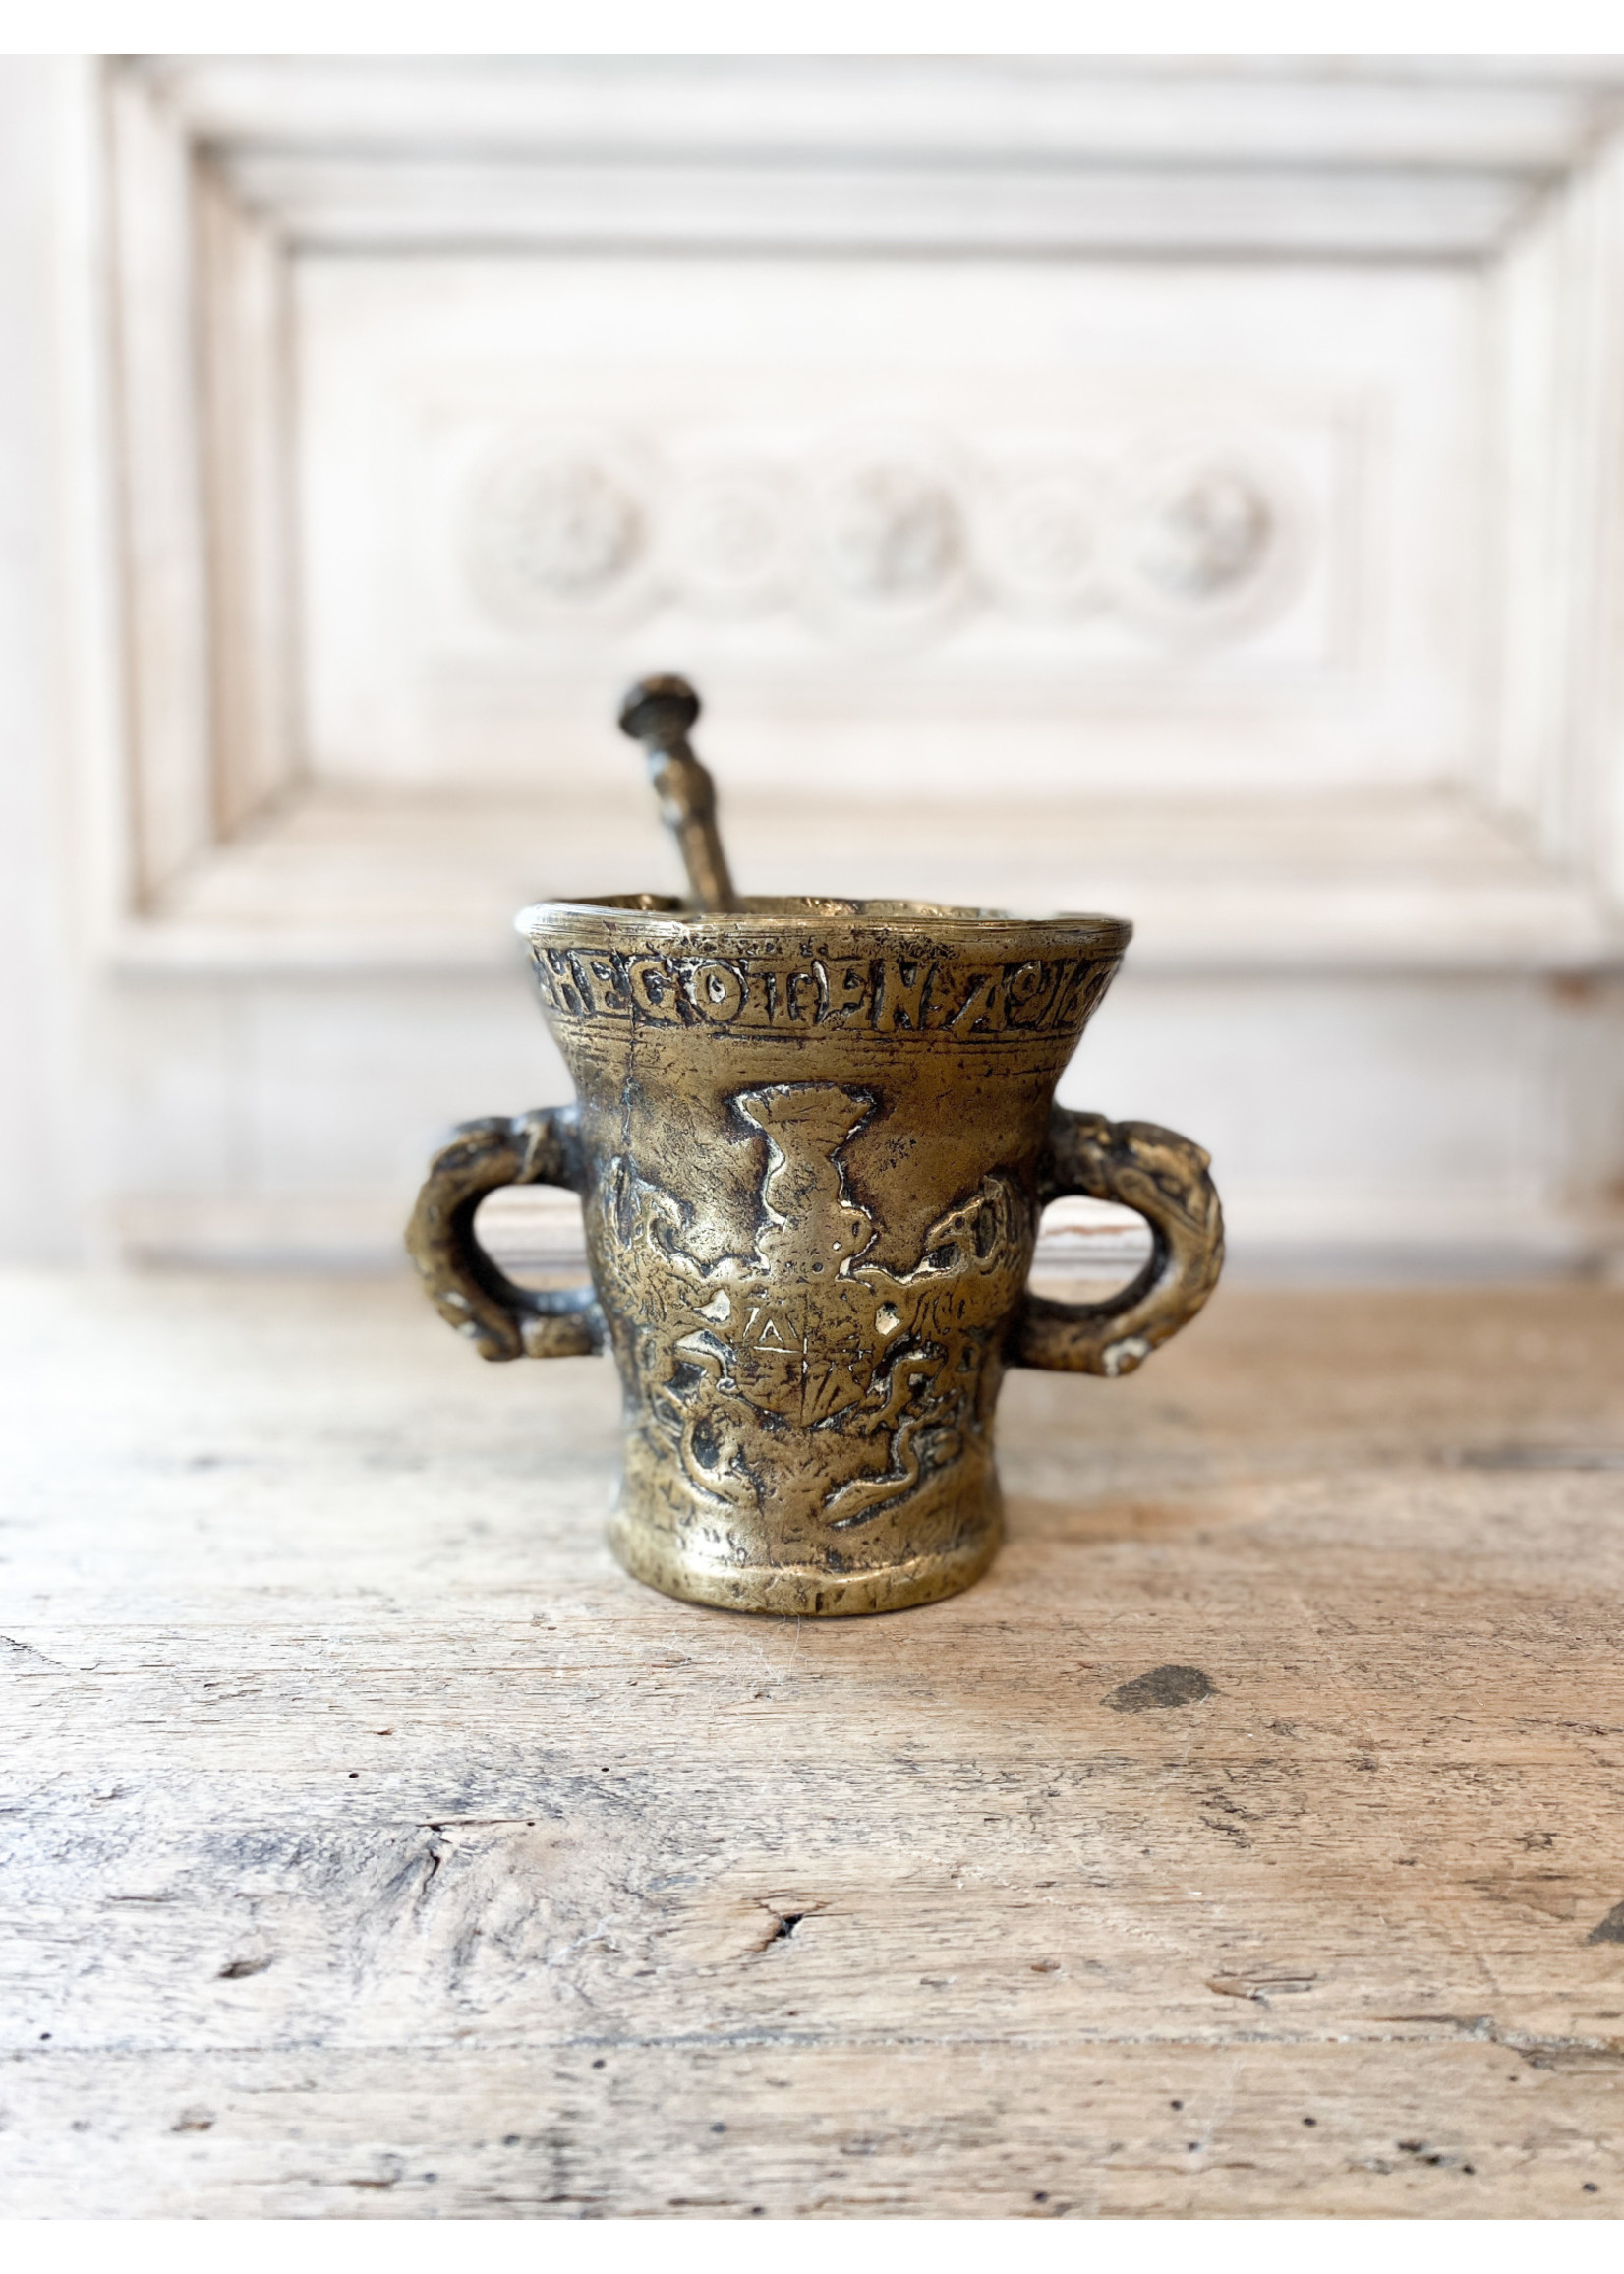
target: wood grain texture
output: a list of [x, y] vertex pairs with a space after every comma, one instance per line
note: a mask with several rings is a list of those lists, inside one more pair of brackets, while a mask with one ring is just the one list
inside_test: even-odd
[[11, 1462], [0, 1532], [6, 1787], [0, 1797], [0, 2209], [14, 2216], [1619, 2216], [1624, 2089], [1624, 1688], [1616, 1638], [1624, 1557], [1624, 1296], [1598, 1290], [1397, 1296], [1219, 1293], [1204, 1320], [1130, 1381], [1013, 1376], [1000, 1420], [1012, 1538], [989, 1579], [954, 1603], [869, 1621], [772, 1623], [667, 1602], [618, 1574], [601, 1540], [615, 1396], [604, 1364], [481, 1369], [403, 1283], [192, 1280], [96, 1283], [34, 1275], [1, 1290]]

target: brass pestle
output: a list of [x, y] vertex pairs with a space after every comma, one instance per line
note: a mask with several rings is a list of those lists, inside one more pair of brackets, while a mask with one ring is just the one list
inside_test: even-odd
[[643, 745], [650, 781], [660, 799], [662, 816], [676, 841], [686, 871], [691, 901], [697, 911], [734, 913], [739, 905], [719, 833], [715, 785], [709, 772], [693, 752], [687, 736], [701, 710], [700, 698], [682, 677], [664, 673], [635, 682], [622, 702], [619, 718], [620, 730]]

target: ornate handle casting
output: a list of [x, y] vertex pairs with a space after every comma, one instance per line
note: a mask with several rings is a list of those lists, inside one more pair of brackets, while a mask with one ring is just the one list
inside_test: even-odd
[[489, 1361], [590, 1355], [605, 1347], [605, 1323], [592, 1286], [548, 1292], [527, 1290], [509, 1281], [480, 1245], [474, 1231], [474, 1216], [485, 1195], [508, 1185], [547, 1184], [577, 1192], [582, 1189], [576, 1141], [576, 1108], [544, 1108], [510, 1119], [493, 1117], [463, 1124], [435, 1157], [405, 1234], [407, 1248], [439, 1313]]
[[1151, 1123], [1115, 1123], [1097, 1115], [1073, 1113], [1057, 1105], [1052, 1116], [1050, 1148], [1039, 1182], [1040, 1201], [1075, 1194], [1125, 1204], [1148, 1220], [1153, 1250], [1143, 1269], [1127, 1287], [1098, 1304], [1066, 1304], [1031, 1294], [1013, 1337], [1013, 1363], [1049, 1370], [1084, 1371], [1114, 1377], [1134, 1370], [1148, 1355], [1199, 1312], [1217, 1283], [1224, 1256], [1223, 1219], [1218, 1196], [1208, 1175], [1209, 1156], [1191, 1141]]

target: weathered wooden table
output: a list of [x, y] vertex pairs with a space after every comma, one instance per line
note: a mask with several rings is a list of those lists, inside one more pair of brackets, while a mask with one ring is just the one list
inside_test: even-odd
[[601, 1364], [482, 1368], [404, 1284], [38, 1279], [6, 1287], [5, 1754], [1, 2208], [12, 2214], [268, 2216], [1618, 2215], [1624, 2211], [1624, 1297], [1595, 1289], [1442, 1296], [1221, 1294], [1204, 1320], [1130, 1382], [1015, 1377], [1002, 1412], [1012, 1538], [991, 1579], [955, 1603], [869, 1621], [781, 1625], [672, 1604], [618, 1575], [599, 1540], [615, 1402]]

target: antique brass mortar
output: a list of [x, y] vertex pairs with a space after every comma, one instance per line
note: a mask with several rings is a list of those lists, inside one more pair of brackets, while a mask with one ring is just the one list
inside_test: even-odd
[[[736, 900], [715, 836], [714, 799], [684, 737], [698, 704], [680, 681], [646, 682], [627, 707], [705, 896], [732, 904], [724, 911], [648, 894], [540, 904], [521, 911], [547, 1017], [575, 1081], [577, 1104], [465, 1125], [433, 1162], [407, 1244], [439, 1311], [490, 1360], [613, 1352], [624, 1391], [623, 1470], [609, 1540], [627, 1571], [669, 1594], [729, 1608], [818, 1616], [894, 1609], [955, 1594], [986, 1570], [1002, 1535], [992, 1424], [1004, 1369], [1010, 1364], [1118, 1375], [1131, 1370], [1204, 1305], [1222, 1266], [1222, 1220], [1204, 1152], [1171, 1132], [1057, 1108], [1054, 1088], [1129, 945], [1130, 925], [1102, 915], [1024, 921], [987, 910], [841, 899]], [[1025, 1289], [1042, 1205], [1073, 1192], [1128, 1204], [1151, 1224], [1152, 1255], [1133, 1283], [1100, 1304], [1058, 1304]], [[478, 1201], [498, 1186], [564, 1185], [582, 1198], [593, 1285], [558, 1294], [508, 1283], [473, 1236]], [[700, 775], [699, 813], [683, 794], [682, 766]]]

